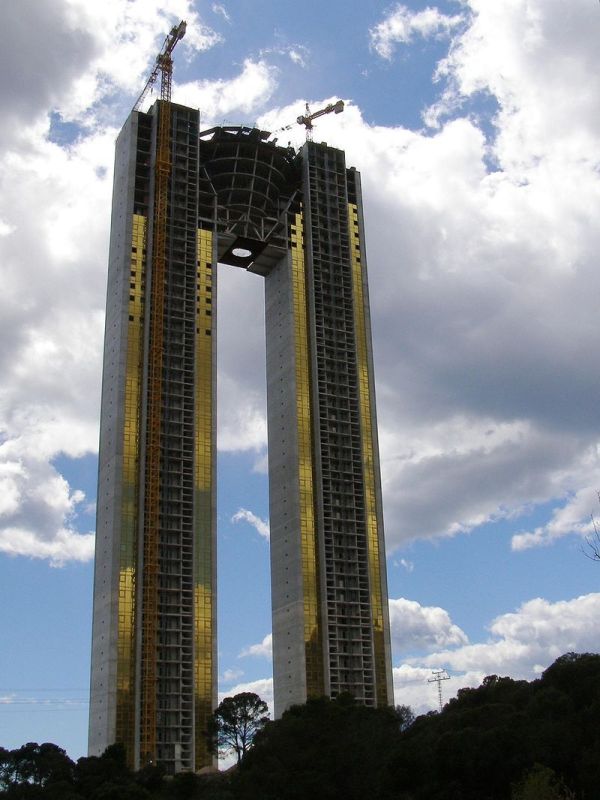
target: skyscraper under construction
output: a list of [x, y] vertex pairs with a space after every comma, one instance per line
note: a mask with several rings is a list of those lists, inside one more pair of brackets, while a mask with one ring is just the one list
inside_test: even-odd
[[216, 348], [217, 263], [238, 267], [265, 279], [274, 688], [276, 714], [311, 697], [351, 692], [361, 702], [375, 707], [393, 702], [385, 560], [365, 250], [359, 173], [346, 167], [343, 151], [308, 140], [300, 150], [278, 146], [268, 133], [245, 127], [218, 127], [200, 132], [198, 111], [162, 100], [145, 113], [133, 111], [117, 139], [108, 285], [100, 447], [89, 750], [96, 755], [112, 742], [124, 742], [132, 767], [159, 761], [170, 772], [198, 769], [212, 762], [203, 733], [216, 700], [216, 576], [215, 572]]

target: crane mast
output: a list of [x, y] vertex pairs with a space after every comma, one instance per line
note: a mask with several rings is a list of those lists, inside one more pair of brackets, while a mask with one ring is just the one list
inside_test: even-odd
[[333, 113], [337, 114], [343, 112], [344, 108], [344, 101], [339, 100], [335, 103], [331, 103], [322, 109], [311, 113], [308, 103], [305, 106], [305, 115], [300, 115], [297, 119], [297, 123], [306, 126], [306, 137], [307, 141], [312, 141], [313, 121], [314, 120], [326, 114]]
[[158, 121], [151, 271], [150, 312], [150, 333], [149, 337], [145, 482], [142, 599], [142, 644], [140, 739], [141, 766], [157, 762], [157, 677], [159, 560], [161, 419], [165, 282], [167, 242], [168, 187], [171, 168], [170, 139], [172, 74], [173, 68], [172, 51], [185, 34], [187, 22], [181, 21], [168, 35], [158, 56], [153, 70], [134, 107], [136, 112], [160, 73], [160, 101], [158, 111]]

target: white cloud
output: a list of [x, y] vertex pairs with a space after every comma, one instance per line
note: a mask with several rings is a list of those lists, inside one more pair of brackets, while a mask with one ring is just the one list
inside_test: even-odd
[[289, 59], [294, 63], [302, 67], [306, 67], [307, 63], [307, 58], [308, 52], [306, 47], [298, 45], [296, 46], [291, 46], [288, 51]]
[[74, 521], [82, 505], [83, 495], [64, 481], [51, 462], [60, 452], [75, 458], [96, 450], [103, 319], [104, 254], [107, 229], [106, 209], [110, 196], [110, 179], [97, 173], [111, 164], [113, 131], [89, 136], [67, 149], [45, 140], [43, 133], [32, 135], [25, 150], [8, 149], [0, 161], [3, 181], [12, 188], [0, 199], [1, 214], [13, 231], [0, 241], [5, 287], [0, 302], [0, 361], [4, 378], [0, 396], [0, 429], [3, 433], [0, 449], [0, 473], [5, 494], [0, 515], [0, 551], [49, 559], [55, 566], [70, 559], [87, 560], [93, 556], [93, 534], [79, 535]]
[[227, 452], [249, 450], [256, 452], [258, 461], [263, 458], [267, 442], [265, 357], [264, 290], [263, 282], [259, 277], [231, 267], [221, 265], [218, 269], [218, 311], [217, 318], [219, 351], [217, 385], [218, 397], [218, 429], [217, 440], [219, 450]]
[[228, 115], [235, 113], [251, 114], [261, 109], [271, 96], [277, 84], [276, 69], [264, 60], [255, 61], [247, 58], [239, 75], [230, 80], [206, 80], [194, 81], [179, 85], [174, 93], [174, 99], [178, 102], [200, 109], [204, 127], [219, 123]]
[[225, 692], [219, 692], [219, 702], [226, 697], [230, 697], [243, 692], [251, 692], [257, 694], [260, 698], [266, 702], [272, 719], [274, 716], [273, 680], [270, 676], [269, 678], [263, 678], [248, 682], [244, 682], [237, 684], [229, 689]]
[[453, 624], [447, 612], [443, 608], [422, 606], [417, 602], [403, 598], [389, 599], [390, 624], [393, 647], [396, 656], [401, 654], [405, 656], [417, 651], [428, 650], [443, 647], [449, 647], [467, 644], [468, 640], [467, 636], [457, 625]]
[[493, 674], [520, 679], [533, 680], [557, 658], [567, 652], [596, 652], [598, 648], [600, 609], [600, 593], [593, 593], [569, 600], [553, 602], [538, 598], [525, 602], [514, 612], [503, 614], [494, 619], [489, 627], [490, 636], [487, 642], [474, 643], [460, 642], [424, 656], [405, 658], [403, 663], [394, 668], [394, 679], [396, 702], [412, 705], [419, 714], [436, 707], [437, 692], [427, 682], [434, 669], [445, 668], [450, 674], [451, 680], [443, 684], [444, 699], [455, 695], [459, 688], [479, 685], [485, 676]]
[[489, 93], [499, 103], [497, 151], [505, 164], [513, 167], [551, 155], [585, 160], [591, 157], [596, 143], [599, 102], [593, 68], [595, 47], [600, 29], [596, 4], [580, 3], [570, 5], [566, 14], [562, 0], [517, 0], [508, 4], [489, 3], [484, 0], [468, 0], [471, 15], [468, 26], [452, 47], [448, 57], [440, 66], [440, 76], [451, 81], [441, 110], [479, 92]]
[[0, 531], [0, 551], [8, 555], [29, 557], [48, 560], [52, 567], [62, 567], [66, 562], [73, 561], [87, 562], [94, 556], [94, 533], [82, 534], [69, 529], [55, 529], [50, 540], [41, 540], [37, 532], [17, 528], [3, 527]]
[[[585, 534], [589, 529], [590, 502], [599, 478], [597, 417], [589, 402], [597, 393], [597, 378], [587, 373], [597, 348], [594, 301], [590, 302], [589, 281], [595, 282], [598, 238], [590, 209], [598, 209], [599, 185], [595, 156], [599, 143], [600, 102], [590, 77], [600, 23], [596, 10], [583, 4], [570, 7], [568, 16], [559, 2], [519, 2], [501, 5], [471, 0], [469, 24], [455, 39], [440, 72], [450, 86], [436, 113], [457, 115], [463, 100], [484, 91], [500, 105], [490, 139], [486, 142], [473, 122], [458, 118], [445, 124], [437, 135], [409, 140], [394, 158], [399, 180], [390, 179], [385, 187], [372, 186], [363, 167], [365, 194], [370, 191], [376, 203], [370, 217], [382, 220], [366, 232], [382, 241], [381, 255], [395, 245], [381, 212], [380, 193], [406, 197], [393, 215], [402, 246], [403, 273], [396, 294], [382, 269], [379, 279], [386, 297], [371, 293], [382, 336], [378, 342], [384, 386], [379, 392], [387, 504], [393, 520], [406, 520], [406, 537], [465, 531], [555, 497], [558, 505], [547, 525], [514, 538], [513, 549], [548, 543], [568, 533]], [[392, 323], [391, 314], [411, 317], [405, 326]], [[431, 173], [418, 152], [430, 148]], [[426, 167], [417, 186], [411, 174]], [[398, 365], [397, 342], [402, 342], [402, 367]], [[411, 230], [413, 224], [425, 226], [415, 238]], [[455, 142], [446, 137], [457, 122]], [[382, 319], [382, 308], [389, 308], [390, 320]], [[441, 168], [433, 149], [446, 161]], [[484, 166], [491, 159], [497, 171]]]
[[303, 68], [307, 66], [310, 55], [310, 49], [304, 45], [298, 44], [279, 44], [261, 50], [260, 55], [263, 59], [264, 57], [279, 56], [283, 56], [290, 60], [294, 64]]
[[[238, 452], [246, 450], [254, 450], [258, 453], [262, 453], [266, 444], [267, 432], [264, 395], [258, 391], [253, 391], [243, 386], [243, 379], [221, 373], [218, 379], [218, 398], [219, 418], [217, 440], [219, 450], [225, 452]], [[239, 399], [243, 391], [243, 401]]]
[[253, 472], [259, 474], [268, 474], [268, 451], [266, 450], [259, 454], [253, 466]]
[[230, 683], [234, 681], [239, 680], [244, 674], [243, 670], [235, 669], [228, 669], [224, 671], [223, 676], [220, 676], [220, 681], [223, 683]]
[[272, 634], [267, 634], [260, 643], [254, 644], [242, 650], [239, 655], [240, 658], [250, 656], [261, 657], [271, 659], [272, 657]]
[[442, 13], [436, 7], [427, 7], [421, 11], [414, 13], [406, 5], [398, 4], [384, 19], [370, 30], [371, 47], [383, 58], [391, 60], [396, 44], [409, 44], [416, 35], [426, 38], [442, 35], [448, 35], [464, 21], [461, 15], [449, 16]]
[[242, 521], [246, 522], [256, 529], [259, 535], [269, 541], [270, 533], [269, 525], [268, 521], [262, 519], [249, 510], [242, 508], [240, 508], [233, 516], [231, 521], [235, 523]]
[[184, 18], [187, 22], [187, 30], [182, 43], [176, 46], [184, 52], [197, 53], [212, 47], [220, 41], [220, 37], [203, 23], [189, 0], [147, 0], [143, 3], [132, 3], [121, 0], [110, 0], [101, 4], [90, 4], [83, 0], [70, 0], [71, 14], [71, 24], [78, 29], [89, 31], [95, 41], [97, 56], [90, 61], [88, 70], [72, 86], [68, 97], [61, 106], [61, 112], [68, 118], [79, 118], [89, 107], [117, 89], [123, 91], [136, 93], [141, 89], [155, 62], [155, 58], [171, 28]]
[[0, 464], [0, 519], [15, 512], [19, 508], [21, 497], [20, 481], [25, 475], [23, 464], [19, 462], [5, 462]]
[[0, 551], [10, 555], [49, 559], [52, 566], [61, 566], [68, 560], [87, 561], [93, 557], [94, 545], [94, 533], [80, 534], [72, 524], [85, 499], [83, 492], [71, 488], [67, 482], [43, 456], [43, 450], [39, 455], [34, 452], [35, 439], [28, 441], [26, 436], [16, 440], [9, 439], [0, 446], [0, 489], [3, 499], [0, 509]]
[[102, 117], [110, 116], [113, 109], [122, 114], [124, 109], [114, 98], [117, 91], [127, 92], [132, 105], [169, 30], [183, 18], [188, 21], [188, 31], [181, 47], [183, 53], [192, 53], [207, 49], [219, 41], [219, 37], [203, 23], [189, 0], [146, 0], [142, 3], [123, 0], [107, 0], [99, 5], [80, 0], [65, 0], [61, 2], [41, 0], [35, 4], [36, 25], [31, 25], [29, 18], [17, 4], [11, 4], [4, 9], [3, 20], [5, 35], [4, 57], [9, 69], [0, 96], [7, 111], [0, 125], [0, 135], [15, 141], [26, 125], [42, 121], [50, 109], [59, 112], [64, 120], [75, 120], [88, 127], [99, 123], [100, 117], [89, 109], [111, 96], [112, 106], [104, 105]]
[[221, 4], [213, 3], [212, 8], [213, 13], [220, 15], [224, 18], [226, 22], [231, 23], [231, 18], [225, 7]]
[[597, 515], [598, 505], [598, 496], [596, 490], [590, 486], [570, 496], [563, 507], [555, 509], [549, 522], [531, 532], [522, 532], [514, 535], [511, 540], [512, 550], [519, 551], [542, 545], [549, 545], [562, 536], [578, 533], [584, 538], [595, 535], [596, 529], [591, 515]]

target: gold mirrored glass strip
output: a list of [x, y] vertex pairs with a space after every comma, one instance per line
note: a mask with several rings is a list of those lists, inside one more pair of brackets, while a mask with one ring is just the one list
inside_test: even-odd
[[387, 694], [386, 665], [380, 553], [380, 540], [377, 517], [376, 502], [374, 454], [368, 359], [365, 307], [357, 206], [351, 203], [348, 208], [349, 212], [349, 228], [352, 265], [355, 329], [356, 333], [362, 454], [364, 469], [365, 502], [367, 529], [367, 541], [376, 682], [376, 694], [378, 706], [386, 706], [389, 701]]
[[319, 610], [319, 580], [318, 557], [315, 522], [313, 476], [313, 462], [311, 424], [309, 348], [303, 230], [303, 215], [298, 213], [291, 228], [291, 243], [293, 302], [295, 345], [295, 362], [298, 456], [301, 553], [304, 602], [304, 630], [307, 697], [318, 697], [324, 694], [323, 662]]
[[212, 269], [216, 269], [213, 259], [213, 235], [211, 231], [198, 229], [197, 262], [195, 371], [196, 375], [195, 404], [194, 502], [195, 528], [194, 569], [194, 687], [195, 740], [196, 744], [195, 765], [197, 770], [212, 763], [212, 757], [208, 752], [204, 734], [212, 711], [214, 666], [213, 661], [214, 618], [213, 597], [212, 488], [214, 469], [213, 395], [213, 352]]
[[135, 696], [135, 571], [137, 547], [139, 474], [139, 436], [142, 375], [143, 325], [146, 218], [140, 215], [133, 215], [131, 255], [129, 276], [124, 276], [128, 282], [128, 312], [123, 444], [121, 525], [120, 532], [117, 662], [116, 741], [124, 743], [129, 765], [134, 766]]

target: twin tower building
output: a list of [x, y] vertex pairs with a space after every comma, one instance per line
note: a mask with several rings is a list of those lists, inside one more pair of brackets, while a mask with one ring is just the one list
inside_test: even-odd
[[[244, 269], [265, 284], [272, 620], [275, 714], [313, 697], [351, 692], [359, 702], [372, 707], [393, 704], [387, 590], [366, 263], [359, 172], [346, 166], [344, 152], [309, 140], [299, 151], [277, 145], [265, 131], [243, 127], [218, 127], [200, 132], [198, 110], [157, 101], [148, 113], [132, 112], [117, 140], [106, 319], [98, 491], [89, 749], [97, 755], [113, 742], [124, 743], [132, 767], [161, 762], [169, 773], [198, 769], [212, 763], [204, 734], [217, 697], [216, 616], [216, 351], [217, 263]], [[168, 110], [168, 124], [161, 134], [159, 119]]]

